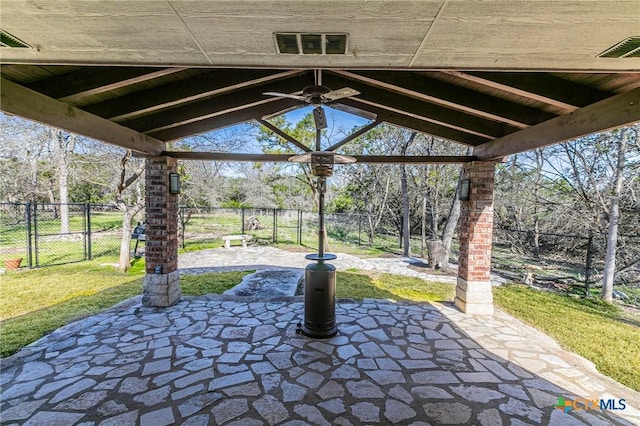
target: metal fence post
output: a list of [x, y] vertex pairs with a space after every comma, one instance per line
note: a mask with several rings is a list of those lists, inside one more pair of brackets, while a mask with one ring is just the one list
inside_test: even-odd
[[362, 245], [361, 242], [361, 237], [362, 219], [362, 214], [358, 214], [358, 244], [359, 246]]
[[33, 268], [33, 249], [32, 244], [31, 211], [31, 202], [27, 202], [25, 206], [25, 219], [26, 231], [27, 253], [27, 264], [29, 268]]
[[35, 259], [35, 266], [39, 268], [39, 260], [38, 239], [38, 234], [37, 213], [37, 202], [36, 204], [35, 202], [32, 216], [33, 222], [34, 243]]
[[86, 225], [87, 245], [86, 250], [88, 259], [91, 260], [92, 258], [92, 243], [91, 214], [91, 204], [87, 202], [86, 207]]
[[272, 240], [274, 244], [277, 244], [277, 209], [274, 208], [273, 211], [273, 231]]
[[243, 207], [241, 207], [241, 234], [244, 235], [245, 233], [245, 208]]
[[302, 212], [299, 208], [298, 211], [298, 216], [297, 243], [298, 245], [302, 245]]

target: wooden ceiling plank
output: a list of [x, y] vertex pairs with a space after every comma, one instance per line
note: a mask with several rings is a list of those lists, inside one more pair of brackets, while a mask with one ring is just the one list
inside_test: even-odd
[[267, 116], [290, 108], [299, 105], [299, 101], [292, 99], [275, 99], [253, 107], [244, 109], [198, 121], [177, 127], [167, 129], [152, 133], [151, 135], [156, 138], [167, 142], [226, 127], [242, 123]]
[[186, 70], [186, 68], [171, 67], [163, 68], [131, 67], [87, 67], [54, 77], [38, 81], [28, 85], [27, 87], [50, 97], [69, 103], [73, 103], [85, 96], [89, 96], [128, 86], [144, 81]]
[[223, 114], [228, 111], [244, 108], [254, 103], [267, 102], [271, 97], [263, 95], [263, 92], [271, 91], [280, 92], [290, 92], [298, 90], [309, 83], [309, 76], [303, 75], [294, 76], [260, 85], [248, 87], [235, 91], [162, 111], [153, 114], [122, 122], [121, 124], [141, 132], [150, 133], [171, 127], [175, 127]]
[[1, 98], [0, 107], [4, 112], [16, 115], [48, 125], [109, 143], [147, 155], [157, 155], [164, 150], [165, 144], [159, 140], [124, 127], [49, 97], [1, 77], [0, 81], [2, 89], [0, 93]]
[[617, 127], [628, 125], [640, 121], [640, 87], [633, 90], [601, 101], [577, 110], [564, 116], [559, 117], [528, 128], [502, 138], [491, 141], [476, 147], [473, 154], [482, 160], [495, 159], [529, 150], [535, 149]]
[[311, 152], [312, 150], [308, 147], [303, 144], [296, 139], [277, 127], [273, 125], [267, 121], [262, 119], [256, 119], [259, 123], [267, 128], [277, 135], [281, 137], [294, 145], [305, 152]]
[[[162, 155], [182, 160], [228, 161], [237, 162], [288, 162], [292, 154], [265, 154], [243, 153], [209, 152], [169, 151], [164, 151]], [[354, 155], [358, 163], [397, 164], [460, 164], [475, 161], [477, 157], [471, 156], [413, 156], [391, 155]]]
[[360, 82], [325, 72], [322, 83], [334, 89], [347, 86], [359, 91], [358, 98], [367, 101], [380, 105], [384, 105], [399, 111], [403, 111], [424, 117], [427, 120], [437, 122], [441, 125], [463, 130], [492, 139], [506, 135], [519, 129], [515, 127], [444, 107], [395, 93]]
[[339, 103], [348, 107], [368, 111], [377, 115], [377, 120], [401, 127], [442, 138], [470, 146], [475, 146], [485, 143], [491, 139], [482, 137], [447, 127], [442, 126], [397, 112], [391, 111], [380, 107], [364, 104], [355, 99], [341, 99]]
[[538, 73], [514, 72], [510, 73], [498, 72], [459, 72], [455, 71], [449, 73], [458, 77], [484, 85], [512, 93], [523, 97], [554, 106], [561, 109], [566, 113], [574, 111], [579, 108], [610, 97], [612, 93], [605, 92], [558, 77], [547, 74]]
[[540, 110], [449, 83], [415, 72], [355, 71], [357, 72], [335, 71], [335, 73], [360, 80], [367, 83], [410, 96], [419, 97], [428, 101], [496, 121], [500, 121], [515, 127], [523, 128], [556, 117], [556, 115]]
[[260, 70], [243, 70], [232, 69], [228, 70], [216, 70], [210, 73], [162, 86], [126, 95], [119, 98], [98, 103], [82, 108], [87, 111], [117, 122], [133, 119], [162, 109], [176, 106], [182, 103], [186, 103], [225, 92], [284, 78], [299, 74], [300, 70], [288, 71]]

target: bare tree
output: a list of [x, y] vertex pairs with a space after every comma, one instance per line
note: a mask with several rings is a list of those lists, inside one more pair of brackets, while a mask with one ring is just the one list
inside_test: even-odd
[[[131, 151], [127, 151], [122, 158], [120, 162], [120, 176], [114, 196], [116, 205], [123, 214], [122, 231], [119, 259], [119, 269], [126, 272], [130, 267], [130, 240], [133, 227], [132, 224], [134, 217], [144, 208], [144, 201], [143, 186], [138, 178], [144, 173], [145, 167], [144, 162], [139, 160], [132, 161], [131, 155]], [[134, 169], [127, 178], [128, 171], [128, 167], [133, 167]]]
[[637, 140], [639, 128], [623, 130], [617, 139], [617, 164], [614, 172], [615, 176], [615, 182], [611, 196], [609, 211], [605, 265], [603, 273], [603, 284], [601, 296], [605, 301], [613, 302], [613, 289], [616, 260], [616, 256], [618, 236], [618, 229], [620, 217], [620, 196], [622, 189], [625, 164], [625, 160], [627, 149], [627, 138], [634, 132]]
[[57, 166], [58, 188], [60, 208], [60, 233], [69, 233], [69, 181], [74, 150], [76, 145], [77, 135], [68, 133], [62, 130], [54, 128], [50, 128], [50, 142]]

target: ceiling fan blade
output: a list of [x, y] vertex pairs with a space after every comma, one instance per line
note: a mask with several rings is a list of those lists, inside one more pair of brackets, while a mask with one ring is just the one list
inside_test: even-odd
[[377, 114], [366, 111], [362, 109], [337, 103], [329, 105], [330, 108], [334, 109], [354, 115], [373, 121], [377, 119]]
[[279, 97], [289, 98], [298, 100], [304, 102], [308, 102], [307, 97], [303, 96], [296, 95], [284, 93], [274, 92], [264, 92], [263, 95]]
[[334, 163], [337, 164], [344, 164], [353, 163], [357, 162], [357, 159], [351, 156], [338, 154], [334, 154]]
[[287, 158], [289, 162], [304, 163], [311, 163], [311, 157], [312, 153], [304, 153], [306, 154], [293, 155]]
[[356, 96], [360, 94], [360, 92], [354, 89], [346, 87], [331, 91], [322, 95], [322, 99], [325, 101], [333, 101], [344, 98], [349, 97]]

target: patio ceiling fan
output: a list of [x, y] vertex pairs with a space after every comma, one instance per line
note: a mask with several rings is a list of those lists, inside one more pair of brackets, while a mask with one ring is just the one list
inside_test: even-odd
[[360, 94], [357, 90], [347, 87], [334, 90], [322, 85], [322, 70], [319, 69], [314, 71], [315, 80], [315, 84], [304, 88], [301, 95], [276, 92], [265, 92], [264, 95], [295, 99], [318, 108], [322, 105], [330, 103], [340, 99], [356, 96]]

